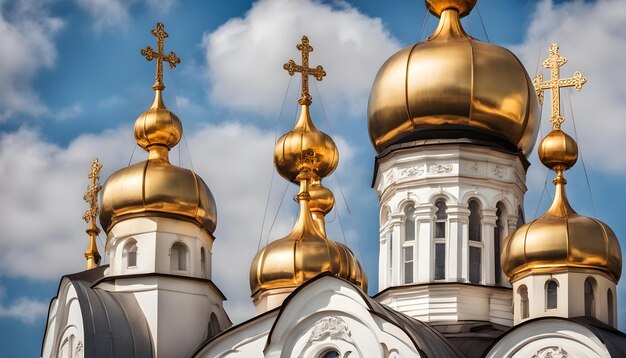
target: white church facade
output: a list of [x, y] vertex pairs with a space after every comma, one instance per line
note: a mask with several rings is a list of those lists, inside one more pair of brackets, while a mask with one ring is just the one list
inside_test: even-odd
[[[148, 46], [141, 54], [157, 61], [154, 104], [135, 121], [135, 139], [148, 154], [147, 160], [118, 170], [97, 187], [98, 169], [93, 174], [92, 198], [102, 189], [101, 204], [86, 214], [94, 226], [87, 231], [94, 239], [96, 213], [107, 237], [105, 250], [110, 264], [100, 266], [96, 246], [87, 250], [88, 270], [62, 277], [57, 295], [50, 304], [41, 357], [272, 357], [334, 358], [379, 357], [626, 357], [626, 335], [617, 329], [617, 283], [621, 277], [622, 252], [614, 232], [602, 221], [577, 214], [567, 200], [565, 172], [575, 164], [579, 153], [576, 141], [561, 130], [559, 87], [582, 87], [587, 80], [578, 72], [571, 78], [559, 78], [559, 68], [566, 62], [554, 44], [543, 66], [551, 70], [551, 79], [530, 78], [521, 63], [509, 50], [471, 38], [462, 28], [460, 18], [469, 14], [477, 0], [426, 0], [427, 9], [441, 20], [429, 39], [409, 46], [390, 57], [379, 70], [370, 95], [367, 126], [376, 154], [372, 186], [380, 198], [379, 294], [369, 297], [367, 276], [352, 249], [327, 237], [325, 216], [334, 209], [334, 195], [322, 182], [339, 166], [339, 153], [332, 138], [316, 128], [308, 110], [314, 101], [308, 90], [309, 75], [320, 81], [327, 75], [322, 66], [309, 66], [309, 54], [313, 49], [305, 36], [297, 46], [303, 62], [289, 61], [284, 67], [290, 75], [302, 74], [300, 116], [293, 128], [278, 139], [274, 152], [274, 165], [280, 176], [300, 187], [296, 197], [299, 213], [291, 232], [262, 248], [251, 263], [249, 284], [257, 315], [234, 326], [223, 306], [225, 297], [212, 280], [213, 235], [218, 221], [215, 201], [209, 188], [195, 172], [170, 164], [168, 153], [181, 139], [183, 128], [180, 119], [163, 104], [163, 62], [174, 68], [180, 62], [174, 52], [165, 53], [163, 40], [168, 36], [161, 23], [152, 32], [157, 39], [157, 51]], [[540, 104], [546, 90], [551, 90], [553, 130], [542, 140], [537, 151], [543, 164], [554, 172], [555, 195], [551, 207], [541, 217], [526, 223], [523, 208], [527, 171], [538, 133]]]

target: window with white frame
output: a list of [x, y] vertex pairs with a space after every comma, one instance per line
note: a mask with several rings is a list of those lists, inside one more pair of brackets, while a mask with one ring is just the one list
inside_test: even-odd
[[131, 238], [125, 245], [122, 254], [123, 264], [125, 268], [133, 268], [137, 266], [137, 244], [135, 240]]
[[518, 288], [518, 292], [520, 300], [520, 313], [521, 319], [525, 319], [529, 317], [529, 303], [528, 290], [526, 285], [522, 285]]
[[200, 259], [201, 265], [201, 272], [202, 278], [207, 278], [207, 274], [206, 257], [206, 253], [204, 247], [202, 247], [201, 250], [201, 255]]
[[494, 228], [494, 239], [493, 243], [494, 259], [494, 265], [495, 281], [496, 285], [502, 285], [502, 271], [500, 258], [501, 252], [501, 247], [506, 225], [504, 206], [500, 201], [496, 206], [496, 224]]
[[546, 310], [555, 309], [557, 309], [558, 302], [558, 284], [555, 279], [551, 279], [546, 282], [545, 286], [546, 298]]
[[585, 316], [591, 317], [595, 317], [595, 282], [593, 278], [590, 277], [585, 280], [584, 285], [584, 298]]
[[445, 250], [447, 234], [447, 222], [448, 216], [446, 211], [447, 207], [446, 203], [444, 199], [438, 199], [435, 203], [436, 210], [435, 215], [435, 219], [434, 236], [433, 240], [434, 244], [434, 258], [435, 256], [434, 280], [440, 280], [445, 279], [445, 270], [446, 266], [445, 257]]
[[481, 229], [482, 224], [481, 222], [480, 205], [477, 199], [472, 199], [467, 203], [470, 211], [468, 228], [469, 238], [469, 282], [477, 284], [481, 283], [482, 272], [481, 268], [482, 256], [482, 246], [483, 248]]
[[414, 259], [414, 249], [413, 245], [403, 247], [404, 255], [404, 284], [414, 283], [413, 275]]
[[404, 208], [405, 222], [405, 241], [415, 241], [415, 219], [414, 215], [415, 209], [413, 205], [409, 204]]
[[177, 242], [172, 245], [170, 252], [170, 266], [171, 270], [180, 271], [186, 271], [188, 265], [187, 260], [188, 262], [188, 250], [186, 246], [181, 242]]

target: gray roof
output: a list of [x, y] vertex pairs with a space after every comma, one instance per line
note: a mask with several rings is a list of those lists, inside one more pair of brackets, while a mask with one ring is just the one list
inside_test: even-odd
[[465, 321], [438, 321], [428, 323], [439, 332], [455, 347], [467, 358], [480, 358], [489, 349], [493, 342], [505, 333], [510, 327], [493, 323], [486, 321], [469, 320]]
[[84, 332], [84, 357], [150, 357], [154, 355], [153, 346], [148, 324], [134, 296], [130, 293], [110, 292], [93, 287], [104, 278], [104, 270], [109, 266], [101, 266], [94, 269], [64, 276], [61, 281], [68, 279], [76, 290], [83, 320]]

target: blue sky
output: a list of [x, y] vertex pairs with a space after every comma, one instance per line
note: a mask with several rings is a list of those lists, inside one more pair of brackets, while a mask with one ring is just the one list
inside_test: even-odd
[[[333, 213], [329, 217], [329, 232], [336, 241], [346, 240], [365, 264], [370, 281], [370, 294], [377, 293], [378, 229], [378, 199], [370, 187], [374, 156], [367, 133], [366, 118], [367, 97], [374, 75], [384, 60], [396, 51], [428, 36], [437, 23], [420, 0], [374, 1], [208, 1], [146, 0], [95, 2], [83, 0], [68, 1], [0, 0], [0, 51], [4, 54], [0, 67], [0, 193], [0, 350], [18, 358], [38, 355], [49, 300], [55, 295], [60, 275], [82, 270], [87, 239], [81, 217], [85, 207], [82, 198], [90, 161], [97, 156], [104, 165], [103, 176], [146, 156], [142, 149], [133, 150], [132, 124], [151, 102], [154, 64], [145, 62], [138, 50], [155, 43], [150, 31], [160, 20], [170, 34], [165, 51], [175, 51], [183, 62], [173, 71], [165, 70], [165, 103], [182, 119], [186, 137], [172, 153], [173, 163], [194, 168], [212, 189], [218, 204], [218, 227], [213, 251], [214, 281], [228, 297], [227, 310], [235, 322], [252, 315], [247, 278], [248, 266], [259, 245], [288, 233], [296, 207], [289, 198], [296, 190], [272, 173], [272, 146], [277, 134], [288, 130], [295, 114], [299, 83], [282, 70], [282, 63], [300, 57], [294, 47], [303, 33], [308, 35], [314, 48], [310, 64], [323, 64], [329, 76], [312, 88], [314, 122], [338, 141], [341, 157], [338, 172], [326, 181], [335, 193], [341, 226]], [[619, 1], [521, 1], [479, 0], [478, 8], [462, 21], [467, 31], [476, 38], [505, 46], [516, 52], [533, 77], [551, 42], [558, 41], [569, 62], [561, 71], [565, 77], [579, 69], [590, 80], [581, 93], [567, 90], [563, 97], [566, 120], [565, 130], [578, 137], [584, 160], [566, 174], [570, 201], [580, 213], [601, 219], [612, 227], [626, 248], [626, 223], [624, 213], [626, 167], [624, 134], [626, 130], [626, 85], [613, 79], [626, 66], [626, 4]], [[547, 171], [532, 153], [525, 207], [527, 220], [541, 214], [549, 204], [552, 184], [543, 192]], [[626, 292], [620, 283], [618, 293], [620, 327], [626, 327]], [[262, 222], [268, 197], [268, 215]]]

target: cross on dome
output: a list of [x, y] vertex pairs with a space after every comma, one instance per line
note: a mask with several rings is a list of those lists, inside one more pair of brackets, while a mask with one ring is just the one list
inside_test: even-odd
[[576, 91], [580, 91], [587, 80], [578, 70], [571, 78], [559, 78], [560, 74], [560, 67], [564, 65], [568, 60], [564, 57], [560, 56], [558, 52], [559, 48], [557, 44], [553, 43], [550, 48], [550, 55], [543, 63], [543, 67], [550, 69], [551, 77], [549, 81], [543, 81], [543, 74], [539, 74], [534, 78], [533, 82], [540, 104], [543, 103], [544, 90], [550, 89], [552, 98], [552, 113], [549, 121], [553, 124], [553, 129], [559, 130], [565, 118], [561, 115], [560, 100], [560, 88], [565, 87], [575, 87]]
[[318, 81], [322, 80], [326, 73], [321, 64], [314, 68], [308, 67], [309, 63], [309, 53], [313, 51], [313, 47], [309, 45], [309, 40], [307, 36], [302, 36], [301, 43], [296, 46], [297, 49], [302, 52], [302, 65], [298, 65], [292, 60], [288, 60], [290, 61], [282, 66], [292, 76], [297, 72], [301, 73], [302, 77], [302, 90], [301, 97], [298, 102], [302, 105], [310, 105], [312, 101], [309, 91], [308, 78], [309, 75], [314, 76]]
[[173, 70], [180, 61], [180, 60], [173, 51], [166, 55], [164, 51], [164, 39], [168, 37], [168, 33], [164, 31], [164, 27], [163, 23], [157, 23], [156, 28], [151, 31], [152, 35], [156, 37], [157, 41], [157, 51], [155, 52], [151, 46], [147, 46], [146, 48], [141, 50], [141, 54], [149, 61], [156, 57], [156, 74], [155, 83], [152, 88], [155, 90], [163, 90], [165, 87], [163, 83], [163, 61], [167, 62]]

